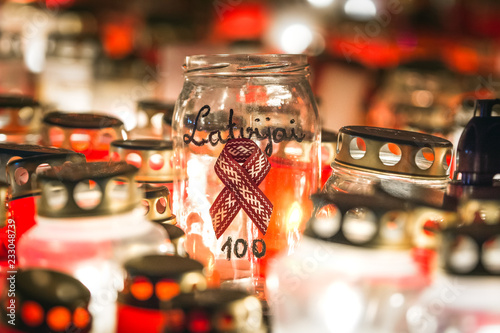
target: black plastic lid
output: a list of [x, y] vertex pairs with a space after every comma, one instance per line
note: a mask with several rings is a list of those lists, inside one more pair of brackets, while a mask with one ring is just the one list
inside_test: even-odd
[[59, 169], [55, 168], [47, 169], [40, 173], [39, 178], [41, 180], [57, 180], [66, 183], [76, 183], [83, 180], [92, 179], [94, 180], [110, 178], [115, 176], [119, 176], [137, 173], [137, 168], [123, 161], [117, 162], [95, 162], [72, 164], [67, 164], [62, 168]]
[[37, 106], [39, 105], [37, 101], [35, 101], [32, 97], [23, 95], [5, 94], [0, 94], [0, 108], [4, 108], [8, 107], [13, 108], [20, 108], [28, 106]]
[[[45, 269], [25, 269], [11, 275], [15, 277], [15, 308], [17, 312], [14, 329], [23, 332], [43, 333], [56, 332], [79, 332], [84, 333], [89, 332], [92, 325], [92, 319], [88, 309], [91, 296], [90, 291], [78, 280], [61, 272]], [[2, 321], [7, 322], [9, 318], [6, 306], [1, 306]], [[10, 300], [6, 298], [2, 304], [11, 304]], [[29, 312], [30, 316], [21, 315]]]
[[145, 256], [134, 258], [126, 262], [124, 266], [128, 274], [134, 276], [143, 276], [151, 279], [172, 278], [178, 278], [186, 273], [196, 271], [203, 272], [203, 265], [199, 262], [195, 260], [176, 256], [160, 255], [148, 255]]
[[220, 307], [224, 307], [231, 303], [245, 298], [249, 296], [247, 293], [238, 290], [220, 289], [207, 289], [207, 290], [184, 294], [177, 296], [172, 300], [171, 304], [173, 308], [191, 309], [194, 308], [202, 308], [214, 310]]
[[123, 122], [116, 118], [109, 116], [101, 114], [91, 113], [76, 113], [55, 111], [48, 114], [43, 118], [43, 123], [50, 125], [59, 126], [59, 127], [68, 128], [97, 129], [113, 127], [119, 127], [123, 126]]
[[476, 106], [475, 115], [466, 126], [460, 138], [457, 148], [457, 167], [455, 177], [455, 181], [463, 185], [493, 185], [493, 179], [495, 175], [500, 174], [500, 116], [492, 116], [492, 110], [494, 105], [500, 105], [500, 99], [494, 99], [488, 100], [477, 100]]
[[165, 111], [171, 114], [173, 113], [173, 110], [175, 105], [172, 103], [168, 103], [164, 101], [160, 100], [152, 99], [146, 99], [144, 100], [139, 100], [137, 103], [137, 107], [140, 109], [151, 109], [159, 111]]
[[[142, 256], [131, 259], [124, 264], [127, 275], [124, 288], [119, 294], [118, 299], [120, 303], [139, 308], [143, 308], [159, 310], [161, 302], [168, 302], [173, 297], [183, 292], [188, 292], [198, 289], [202, 290], [206, 288], [206, 279], [203, 273], [204, 268], [202, 264], [195, 260], [178, 256], [164, 255], [157, 255]], [[150, 293], [137, 293], [136, 291], [138, 286], [146, 286]]]
[[134, 139], [132, 140], [116, 140], [111, 142], [111, 146], [116, 147], [128, 149], [143, 150], [173, 150], [173, 142], [165, 140], [145, 139]]

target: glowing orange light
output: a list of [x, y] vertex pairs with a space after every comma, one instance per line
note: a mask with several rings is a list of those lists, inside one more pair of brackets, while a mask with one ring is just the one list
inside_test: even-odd
[[153, 294], [153, 286], [151, 282], [147, 279], [143, 277], [139, 277], [134, 280], [134, 282], [130, 288], [132, 295], [137, 299], [143, 301], [149, 299]]
[[44, 317], [44, 311], [42, 307], [38, 303], [31, 301], [26, 301], [23, 305], [21, 311], [21, 317], [24, 323], [29, 326], [33, 327], [41, 325], [43, 321]]
[[173, 280], [162, 280], [156, 284], [156, 295], [159, 299], [163, 301], [168, 300], [176, 296], [180, 293], [180, 288], [178, 284], [178, 283]]
[[90, 321], [90, 315], [88, 311], [86, 309], [82, 308], [78, 308], [74, 311], [73, 316], [73, 322], [75, 326], [82, 329], [87, 327]]
[[57, 306], [48, 311], [46, 320], [48, 325], [51, 330], [56, 331], [62, 331], [69, 327], [71, 323], [71, 315], [70, 311], [66, 308], [61, 306]]

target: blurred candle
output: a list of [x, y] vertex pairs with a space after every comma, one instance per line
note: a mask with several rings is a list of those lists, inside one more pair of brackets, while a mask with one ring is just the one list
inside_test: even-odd
[[38, 206], [37, 224], [20, 238], [18, 250], [20, 268], [45, 267], [60, 270], [75, 277], [88, 287], [92, 294], [92, 302], [88, 307], [94, 318], [94, 333], [109, 333], [115, 329], [116, 320], [115, 316], [117, 291], [123, 288], [123, 274], [121, 265], [130, 258], [151, 253], [164, 253], [167, 247], [165, 231], [161, 227], [146, 220], [139, 206], [140, 197], [134, 178], [137, 168], [122, 162], [95, 162], [65, 165], [61, 168], [50, 168], [37, 176], [42, 191]]
[[118, 318], [117, 333], [155, 332], [159, 332], [162, 326], [163, 318], [160, 308], [161, 304], [169, 301], [180, 293], [186, 293], [196, 290], [200, 291], [206, 289], [207, 282], [203, 272], [203, 265], [195, 260], [176, 256], [162, 255], [149, 255], [131, 259], [125, 263], [126, 277], [124, 289], [118, 295]]
[[77, 113], [51, 112], [43, 117], [41, 133], [41, 142], [43, 145], [74, 150], [75, 151], [84, 154], [89, 162], [96, 161], [105, 161], [109, 159], [109, 150], [111, 142], [115, 140], [127, 138], [127, 133], [125, 132], [123, 122], [116, 118], [102, 114], [88, 113]]

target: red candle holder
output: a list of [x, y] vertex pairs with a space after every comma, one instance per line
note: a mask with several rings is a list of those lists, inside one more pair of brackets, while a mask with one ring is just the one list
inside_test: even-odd
[[116, 118], [106, 115], [91, 113], [66, 113], [57, 111], [47, 114], [43, 119], [41, 141], [43, 145], [69, 149], [84, 154], [89, 162], [100, 161], [105, 161], [109, 159], [109, 149], [111, 141], [127, 138], [123, 122]]
[[23, 332], [28, 333], [76, 332], [85, 333], [90, 332], [92, 325], [92, 318], [88, 310], [90, 298], [90, 292], [81, 282], [67, 275], [56, 271], [43, 269], [30, 269], [20, 271], [12, 275], [15, 286], [14, 291], [5, 294], [0, 312], [3, 316], [0, 320], [0, 331], [7, 333], [18, 333]]
[[244, 292], [235, 290], [213, 289], [209, 289], [204, 291], [196, 291], [192, 293], [179, 295], [174, 298], [166, 305], [164, 333], [179, 333], [190, 332], [194, 333], [217, 332], [223, 333], [238, 332], [247, 332], [262, 333], [267, 331], [264, 324], [264, 319], [262, 305], [260, 301], [255, 297]]
[[127, 274], [124, 290], [118, 295], [118, 318], [117, 333], [155, 332], [159, 332], [163, 324], [163, 316], [160, 310], [162, 302], [167, 302], [180, 293], [186, 293], [196, 290], [204, 290], [207, 286], [207, 282], [203, 272], [203, 265], [195, 260], [176, 256], [158, 255], [151, 255], [132, 259], [124, 264]]

